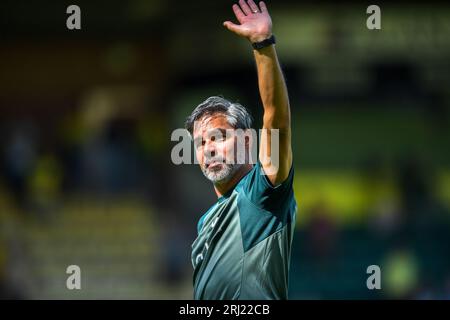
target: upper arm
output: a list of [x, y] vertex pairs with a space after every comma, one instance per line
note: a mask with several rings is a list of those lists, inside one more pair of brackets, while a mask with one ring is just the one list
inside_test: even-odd
[[[277, 186], [286, 180], [289, 174], [292, 164], [291, 128], [290, 125], [290, 115], [281, 114], [277, 116], [277, 108], [273, 111], [269, 108], [265, 108], [263, 128], [261, 135], [259, 158], [265, 173], [273, 186]], [[289, 106], [286, 107], [288, 114], [289, 112]], [[268, 115], [267, 113], [273, 113]]]

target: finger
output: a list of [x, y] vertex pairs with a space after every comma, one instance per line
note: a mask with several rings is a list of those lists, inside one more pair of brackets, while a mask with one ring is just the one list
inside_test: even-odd
[[247, 4], [245, 0], [240, 0], [239, 3], [240, 7], [241, 7], [243, 12], [247, 15], [250, 15], [252, 12], [250, 8]]
[[241, 26], [233, 23], [229, 21], [225, 21], [223, 24], [227, 29], [235, 33], [239, 33], [241, 29]]
[[253, 0], [249, 0], [248, 3], [249, 7], [250, 7], [252, 12], [255, 13], [260, 11], [258, 7]]
[[245, 14], [244, 14], [239, 6], [240, 5], [234, 4], [232, 7], [236, 17], [240, 23], [241, 21], [242, 23], [242, 19], [245, 18]]
[[261, 10], [261, 12], [266, 12], [267, 14], [268, 10], [265, 3], [262, 1], [260, 1], [259, 4], [259, 6]]

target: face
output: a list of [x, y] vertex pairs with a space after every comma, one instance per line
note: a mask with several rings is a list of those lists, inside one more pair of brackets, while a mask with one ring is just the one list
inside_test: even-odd
[[200, 119], [194, 126], [194, 144], [197, 158], [203, 173], [208, 179], [214, 183], [223, 183], [228, 181], [243, 164], [237, 164], [236, 153], [234, 149], [236, 139], [234, 134], [232, 134], [233, 127], [229, 124], [225, 115], [221, 114], [206, 116]]

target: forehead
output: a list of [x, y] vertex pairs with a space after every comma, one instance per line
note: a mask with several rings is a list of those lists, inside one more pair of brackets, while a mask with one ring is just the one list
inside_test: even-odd
[[224, 114], [215, 114], [213, 115], [207, 115], [201, 118], [195, 122], [194, 127], [193, 133], [194, 137], [203, 135], [212, 131], [219, 129], [233, 129], [233, 127], [228, 123], [227, 118]]

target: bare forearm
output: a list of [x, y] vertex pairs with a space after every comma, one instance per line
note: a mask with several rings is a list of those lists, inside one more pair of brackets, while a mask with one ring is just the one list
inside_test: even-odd
[[275, 48], [273, 45], [259, 50], [253, 50], [254, 55], [257, 67], [259, 90], [264, 109], [264, 126], [267, 128], [288, 129], [290, 125], [290, 115], [288, 94], [285, 82], [277, 56]]

